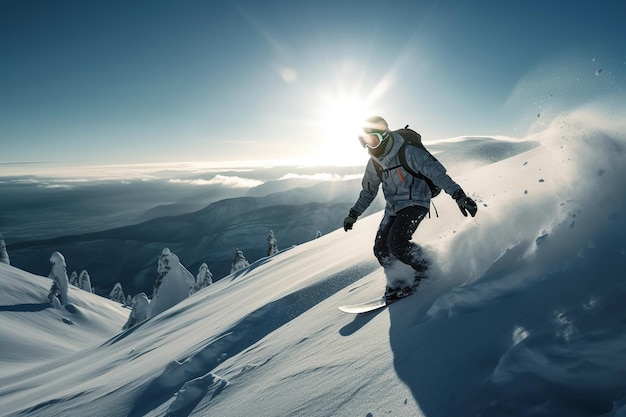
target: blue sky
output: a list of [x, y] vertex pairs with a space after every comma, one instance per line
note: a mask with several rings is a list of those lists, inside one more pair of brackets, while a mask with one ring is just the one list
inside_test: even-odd
[[66, 164], [110, 164], [195, 162], [224, 163], [246, 160], [300, 160], [308, 158], [314, 163], [358, 161], [365, 156], [354, 135], [358, 118], [380, 113], [397, 128], [409, 123], [429, 141], [465, 135], [525, 135], [538, 114], [547, 114], [606, 95], [623, 95], [626, 82], [626, 4], [622, 1], [489, 0], [481, 1], [323, 1], [200, 1], [0, 0], [0, 165], [28, 162]]

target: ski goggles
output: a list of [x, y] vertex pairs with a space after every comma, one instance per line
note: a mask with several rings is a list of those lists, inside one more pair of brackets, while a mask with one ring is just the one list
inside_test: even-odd
[[361, 144], [364, 148], [367, 147], [371, 149], [375, 149], [381, 145], [384, 140], [383, 134], [378, 133], [364, 133], [358, 137]]

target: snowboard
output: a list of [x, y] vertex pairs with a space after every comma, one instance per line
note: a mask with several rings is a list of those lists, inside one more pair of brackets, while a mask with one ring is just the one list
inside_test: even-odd
[[377, 310], [388, 306], [396, 302], [410, 297], [414, 295], [416, 292], [416, 291], [404, 297], [400, 298], [394, 298], [387, 300], [385, 296], [378, 297], [378, 298], [361, 303], [357, 304], [340, 306], [338, 307], [340, 311], [351, 314], [358, 314], [365, 313]]

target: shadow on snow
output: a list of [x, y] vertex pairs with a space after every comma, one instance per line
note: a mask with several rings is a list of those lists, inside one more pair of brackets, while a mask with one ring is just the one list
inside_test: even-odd
[[134, 401], [134, 406], [127, 416], [138, 417], [165, 405], [171, 398], [176, 398], [169, 406], [167, 415], [174, 417], [185, 417], [191, 414], [195, 407], [205, 398], [212, 399], [226, 387], [227, 381], [210, 372], [225, 358], [230, 358], [246, 350], [281, 327], [329, 297], [360, 279], [378, 267], [375, 262], [359, 265], [348, 268], [308, 287], [287, 295], [264, 306], [251, 313], [223, 334], [208, 339], [205, 345], [196, 350], [192, 355], [179, 361], [172, 361], [158, 377], [154, 379]]

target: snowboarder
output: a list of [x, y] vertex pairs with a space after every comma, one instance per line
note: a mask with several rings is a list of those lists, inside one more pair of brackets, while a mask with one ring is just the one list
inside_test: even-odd
[[[385, 271], [387, 282], [385, 294], [386, 299], [400, 298], [411, 294], [428, 267], [428, 262], [424, 259], [420, 247], [410, 240], [422, 220], [429, 212], [431, 193], [425, 177], [448, 194], [455, 200], [464, 216], [469, 212], [472, 217], [476, 215], [477, 205], [447, 174], [442, 164], [426, 150], [417, 146], [401, 146], [406, 141], [399, 133], [390, 131], [387, 123], [382, 117], [376, 116], [367, 119], [359, 139], [363, 147], [367, 148], [370, 158], [366, 166], [362, 181], [362, 189], [356, 202], [344, 220], [344, 228], [346, 232], [352, 228], [357, 219], [374, 200], [381, 184], [386, 203], [384, 215], [377, 232], [374, 244], [374, 254]], [[393, 267], [398, 261], [412, 267], [415, 272], [414, 277], [399, 276]], [[425, 176], [420, 177], [411, 174], [407, 168]], [[406, 158], [398, 156], [401, 149]]]

